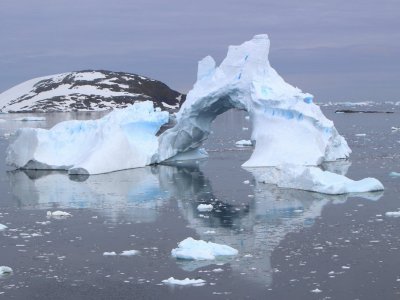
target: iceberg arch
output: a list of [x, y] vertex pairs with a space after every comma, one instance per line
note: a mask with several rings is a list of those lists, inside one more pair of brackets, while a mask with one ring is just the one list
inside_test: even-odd
[[250, 40], [238, 46], [230, 46], [226, 57], [217, 68], [213, 57], [207, 56], [198, 63], [197, 81], [177, 114], [177, 124], [172, 128], [164, 132], [158, 139], [159, 144], [157, 162], [162, 162], [168, 160], [179, 160], [186, 153], [194, 153], [209, 135], [212, 121], [219, 115], [233, 108], [248, 111], [252, 124], [252, 139], [255, 143], [255, 149], [249, 160], [242, 165], [247, 167], [266, 166], [277, 166], [283, 164], [308, 165], [318, 165], [325, 161], [332, 161], [348, 157], [351, 151], [343, 137], [339, 135], [332, 121], [325, 117], [318, 106], [313, 103], [313, 96], [287, 83], [283, 79], [271, 66], [268, 59], [270, 44], [268, 36], [264, 34], [255, 36]]

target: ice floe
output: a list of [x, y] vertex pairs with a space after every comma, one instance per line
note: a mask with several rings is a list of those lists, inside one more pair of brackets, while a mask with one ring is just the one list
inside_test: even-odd
[[0, 231], [2, 231], [8, 228], [6, 225], [2, 224], [0, 224]]
[[73, 216], [69, 213], [64, 211], [57, 210], [59, 211], [52, 211], [54, 212], [48, 211], [47, 211], [46, 215], [49, 217], [55, 217], [55, 218], [59, 217], [63, 218], [64, 217], [68, 217]]
[[384, 190], [382, 183], [378, 180], [374, 178], [366, 178], [358, 181], [350, 179], [343, 175], [336, 174], [328, 171], [324, 171], [317, 167], [310, 167], [290, 165], [285, 165], [280, 167], [265, 168], [263, 172], [258, 174], [257, 179], [260, 182], [277, 185], [278, 187], [296, 189], [335, 195], [335, 194], [358, 193], [378, 191]]
[[206, 282], [205, 280], [201, 279], [192, 279], [186, 278], [182, 280], [176, 279], [173, 277], [171, 277], [167, 279], [162, 281], [162, 283], [169, 285], [182, 285], [182, 286], [186, 285], [201, 286], [205, 284]]
[[189, 237], [182, 241], [178, 244], [178, 248], [176, 248], [171, 251], [171, 255], [176, 258], [186, 260], [213, 260], [220, 256], [233, 256], [238, 254], [238, 250], [235, 249], [229, 246], [205, 241], [201, 240], [196, 240], [190, 237]]
[[253, 145], [251, 140], [240, 140], [238, 141], [234, 144], [238, 147], [249, 147]]
[[213, 206], [212, 204], [200, 204], [197, 206], [197, 210], [201, 212], [205, 212], [212, 211], [214, 207]]

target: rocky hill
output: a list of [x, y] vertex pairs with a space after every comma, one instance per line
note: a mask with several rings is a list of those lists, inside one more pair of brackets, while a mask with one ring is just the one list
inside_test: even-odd
[[74, 72], [65, 73], [33, 79], [20, 84], [0, 94], [0, 112], [50, 112], [73, 111], [93, 111], [106, 110], [116, 108], [122, 108], [137, 101], [149, 100], [153, 101], [154, 105], [164, 110], [174, 111], [178, 109], [180, 105], [185, 99], [185, 95], [171, 89], [166, 85], [159, 81], [135, 74], [120, 72], [86, 70]]

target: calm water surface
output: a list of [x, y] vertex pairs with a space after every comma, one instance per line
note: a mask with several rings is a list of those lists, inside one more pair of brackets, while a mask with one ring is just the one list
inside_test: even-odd
[[[399, 106], [375, 106], [367, 109], [393, 110], [394, 114], [335, 114], [335, 106], [323, 107], [324, 113], [334, 121], [340, 133], [344, 135], [353, 151], [350, 161], [325, 165], [324, 168], [358, 179], [371, 176], [381, 180], [386, 190], [380, 193], [332, 196], [281, 188], [255, 182], [251, 170], [242, 169], [240, 165], [251, 156], [251, 148], [235, 148], [235, 141], [250, 138], [251, 127], [243, 112], [228, 111], [217, 119], [211, 136], [205, 146], [211, 156], [206, 160], [167, 166], [157, 166], [86, 177], [70, 177], [63, 172], [31, 171], [27, 172], [10, 170], [4, 163], [6, 148], [12, 138], [8, 135], [21, 126], [49, 128], [61, 120], [95, 118], [102, 115], [90, 113], [68, 114], [48, 114], [44, 122], [22, 122], [12, 120], [22, 115], [0, 115], [6, 122], [0, 123], [0, 223], [7, 225], [8, 229], [0, 233], [0, 265], [12, 266], [14, 274], [0, 278], [0, 298], [9, 299], [373, 299], [400, 299], [400, 218], [385, 218], [385, 212], [400, 210], [400, 179], [388, 176], [391, 171], [400, 172], [400, 131], [392, 133], [391, 126], [400, 127]], [[181, 241], [189, 236], [229, 245], [239, 250], [239, 256], [213, 261], [176, 261], [169, 253]], [[161, 281], [172, 276], [181, 279], [188, 277], [204, 279], [207, 283], [199, 287], [173, 287], [162, 285]], [[45, 211], [57, 209], [70, 212], [73, 216], [66, 219], [48, 219]], [[114, 256], [105, 258], [104, 252], [112, 251], [119, 252], [132, 249], [141, 251], [138, 255], [130, 257]], [[212, 203], [216, 209], [211, 212], [198, 212], [196, 208], [199, 203]]]

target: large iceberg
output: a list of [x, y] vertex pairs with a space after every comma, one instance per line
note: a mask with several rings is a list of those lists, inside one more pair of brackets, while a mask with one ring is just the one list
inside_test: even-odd
[[200, 147], [209, 134], [212, 121], [219, 115], [232, 108], [247, 110], [252, 124], [252, 143], [255, 147], [252, 156], [243, 166], [249, 167], [260, 166], [276, 166], [284, 164], [305, 165], [318, 165], [324, 162], [348, 157], [351, 151], [343, 137], [339, 135], [333, 123], [324, 116], [318, 106], [313, 103], [313, 96], [285, 82], [269, 64], [268, 57], [270, 42], [267, 35], [256, 35], [253, 39], [238, 46], [230, 46], [226, 57], [218, 68], [212, 57], [208, 56], [199, 62], [197, 81], [177, 115], [177, 124], [157, 137], [160, 126], [169, 121], [168, 112], [154, 111], [151, 102], [138, 103], [123, 110], [114, 111], [102, 119], [94, 121], [72, 121], [60, 123], [50, 130], [36, 129], [23, 129], [19, 131], [15, 142], [10, 146], [7, 159], [8, 163], [19, 168], [36, 169], [66, 169], [73, 174], [89, 173], [96, 174], [131, 168], [141, 167], [154, 163], [202, 157], [207, 156]]
[[158, 149], [158, 142], [156, 134], [160, 127], [169, 121], [169, 113], [165, 111], [155, 110], [151, 101], [136, 103], [128, 108], [115, 110], [99, 120], [77, 121], [77, 120], [61, 122], [49, 130], [33, 128], [23, 128], [18, 131], [15, 142], [9, 146], [7, 157], [7, 163], [18, 168], [33, 169], [68, 169], [70, 174], [97, 174], [132, 168], [142, 167], [152, 164]]
[[343, 137], [339, 135], [333, 123], [325, 117], [318, 106], [313, 103], [313, 96], [285, 82], [270, 65], [268, 58], [270, 43], [268, 35], [256, 35], [253, 39], [238, 46], [230, 46], [226, 57], [218, 68], [212, 57], [208, 56], [199, 62], [197, 80], [177, 115], [177, 125], [162, 134], [159, 139], [159, 162], [173, 158], [178, 154], [197, 149], [210, 133], [210, 127], [213, 120], [219, 115], [232, 108], [246, 110], [249, 114], [253, 129], [252, 138], [255, 144], [254, 152], [248, 161], [243, 164], [248, 167], [261, 166], [275, 166], [287, 163], [298, 165], [318, 165], [325, 161], [331, 161], [348, 157], [351, 151]]

